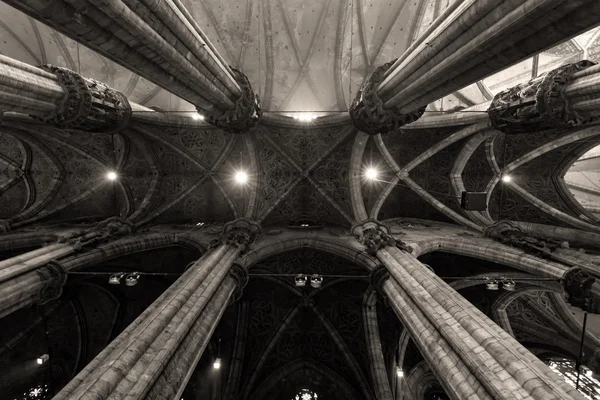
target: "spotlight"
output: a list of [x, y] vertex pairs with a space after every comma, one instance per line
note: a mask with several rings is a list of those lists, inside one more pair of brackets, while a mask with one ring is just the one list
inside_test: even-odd
[[204, 116], [198, 113], [194, 113], [192, 116], [193, 119], [196, 120], [204, 120], [205, 118]]
[[38, 365], [42, 365], [43, 364], [49, 360], [49, 355], [47, 354], [45, 354], [38, 358], [37, 359], [37, 363]]
[[511, 279], [505, 279], [507, 280], [503, 280], [502, 285], [504, 290], [509, 291], [515, 291], [516, 287], [516, 286], [515, 282]]
[[245, 171], [238, 171], [235, 176], [236, 181], [239, 183], [244, 183], [247, 181], [248, 177]]
[[509, 175], [503, 175], [502, 177], [502, 181], [505, 182], [510, 182], [512, 179], [513, 178]]
[[365, 174], [366, 178], [370, 180], [374, 180], [377, 179], [378, 173], [378, 171], [374, 168], [368, 168]]
[[401, 366], [397, 366], [396, 369], [396, 371], [397, 377], [402, 378], [404, 375], [403, 370], [399, 367]]
[[116, 172], [112, 171], [109, 171], [106, 176], [108, 180], [109, 180], [113, 181], [117, 179], [117, 175]]
[[495, 291], [499, 290], [499, 286], [497, 281], [496, 280], [487, 278], [486, 281], [486, 289], [489, 290]]
[[135, 286], [138, 282], [140, 275], [138, 272], [134, 272], [134, 273], [127, 275], [126, 280], [125, 279], [126, 286]]
[[118, 273], [120, 274], [114, 274], [109, 277], [109, 284], [114, 285], [119, 285], [124, 275], [123, 273]]
[[213, 368], [218, 370], [219, 368], [220, 370], [221, 364], [221, 360], [220, 358], [216, 358], [213, 364]]
[[298, 113], [293, 115], [293, 118], [300, 121], [304, 122], [308, 122], [313, 120], [316, 119], [316, 115], [308, 113]]
[[306, 275], [302, 274], [298, 274], [295, 278], [295, 286], [298, 287], [305, 287], [307, 283], [308, 278]]
[[317, 274], [313, 274], [311, 278], [310, 285], [314, 288], [319, 288], [322, 286], [323, 278], [323, 277]]

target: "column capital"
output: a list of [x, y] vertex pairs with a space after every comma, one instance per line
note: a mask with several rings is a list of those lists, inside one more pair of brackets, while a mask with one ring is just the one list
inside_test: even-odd
[[387, 246], [400, 248], [400, 249], [411, 253], [412, 249], [407, 246], [404, 242], [393, 237], [388, 226], [374, 219], [369, 219], [355, 225], [351, 228], [352, 234], [356, 237], [359, 242], [367, 248], [367, 252], [371, 255], [376, 255], [377, 251]]
[[[230, 66], [235, 78], [241, 89], [242, 93], [240, 97], [235, 104], [235, 108], [227, 111], [220, 116], [216, 117], [211, 115], [208, 120], [212, 124], [222, 129], [227, 132], [236, 134], [248, 132], [254, 130], [258, 124], [262, 115], [261, 103], [257, 94], [255, 94], [247, 77], [244, 73], [237, 69]], [[205, 110], [198, 108], [199, 113]]]
[[356, 96], [350, 108], [350, 115], [357, 129], [370, 135], [374, 135], [391, 132], [405, 125], [415, 121], [422, 116], [427, 106], [424, 106], [407, 114], [402, 114], [391, 109], [384, 108], [384, 102], [379, 96], [378, 92], [380, 83], [384, 80], [385, 73], [394, 63], [396, 59], [391, 61], [376, 68], [367, 79]]
[[77, 250], [89, 245], [95, 244], [109, 240], [118, 237], [127, 235], [133, 233], [135, 230], [135, 225], [131, 222], [119, 217], [110, 217], [98, 223], [88, 231], [78, 236], [59, 240], [59, 242], [66, 242], [76, 247]]
[[249, 279], [249, 275], [247, 269], [239, 263], [233, 263], [233, 264], [229, 272], [230, 276], [236, 281], [236, 287], [231, 299], [230, 303], [236, 302], [242, 297], [244, 289], [247, 284]]
[[535, 254], [536, 256], [549, 257], [554, 250], [560, 247], [568, 246], [568, 242], [562, 242], [555, 240], [536, 236], [525, 233], [518, 225], [510, 221], [499, 221], [487, 227], [484, 231], [484, 236], [495, 240], [507, 245], [513, 246]]
[[62, 289], [67, 280], [67, 273], [64, 267], [58, 261], [52, 260], [43, 267], [36, 270], [37, 273], [44, 285], [42, 289], [37, 294], [35, 297], [36, 304], [44, 304], [52, 300], [59, 298], [62, 293]]
[[573, 74], [596, 64], [586, 59], [578, 62], [564, 65], [551, 71], [540, 77], [534, 78], [528, 82], [520, 84], [496, 94], [488, 109], [488, 113], [492, 127], [506, 133], [520, 133], [535, 132], [549, 129], [566, 128], [582, 125], [589, 121], [583, 118], [572, 110], [568, 101], [563, 94], [565, 87], [571, 82]]
[[225, 243], [238, 247], [243, 254], [251, 243], [253, 243], [256, 238], [261, 232], [260, 225], [254, 222], [244, 218], [240, 218], [233, 221], [231, 221], [225, 224], [220, 238], [217, 242], [218, 244]]
[[596, 279], [579, 267], [572, 267], [567, 270], [563, 276], [563, 282], [564, 288], [568, 296], [568, 301], [572, 306], [580, 308], [583, 310], [592, 312], [594, 299], [591, 292], [592, 286]]
[[124, 129], [128, 124], [131, 118], [132, 110], [127, 97], [122, 93], [94, 79], [85, 78], [79, 74], [66, 68], [45, 64], [41, 68], [57, 76], [58, 82], [65, 92], [65, 95], [57, 109], [51, 115], [43, 117], [32, 117], [62, 128], [80, 129], [95, 132], [115, 133]]

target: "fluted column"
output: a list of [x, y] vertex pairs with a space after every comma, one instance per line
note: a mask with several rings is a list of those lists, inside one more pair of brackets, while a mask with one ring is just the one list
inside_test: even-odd
[[[376, 91], [368, 90], [369, 80], [357, 95], [355, 103], [363, 103], [368, 110], [361, 115], [372, 115], [372, 121], [365, 121], [377, 127], [382, 117], [389, 120], [389, 112], [393, 111], [398, 116], [408, 116], [405, 123], [411, 122], [422, 113], [421, 109], [428, 104], [573, 36], [597, 25], [600, 18], [600, 3], [594, 0], [469, 0], [452, 2], [442, 13], [391, 66], [386, 67], [383, 77], [378, 78]], [[359, 98], [369, 92], [370, 100], [364, 102]], [[383, 133], [372, 130], [365, 133]]]
[[244, 271], [241, 267], [234, 267], [235, 281], [227, 277], [235, 261], [259, 233], [259, 226], [241, 218], [225, 225], [220, 243], [215, 243], [214, 248], [196, 262], [147, 309], [70, 382], [54, 399], [86, 399], [95, 400], [112, 398], [143, 399], [151, 398], [174, 399], [173, 393], [180, 393], [193, 370], [236, 286], [241, 288], [245, 282]]
[[101, 222], [86, 232], [74, 232], [63, 237], [57, 242], [15, 257], [0, 261], [0, 318], [16, 310], [36, 303], [41, 304], [58, 297], [62, 291], [62, 287], [66, 281], [66, 271], [56, 260], [62, 259], [86, 247], [128, 234], [133, 233], [133, 226], [126, 221], [116, 218], [110, 218]]
[[385, 362], [381, 345], [381, 338], [379, 332], [376, 304], [377, 302], [377, 294], [373, 291], [369, 291], [365, 296], [363, 303], [363, 315], [366, 339], [368, 354], [370, 362], [370, 370], [377, 400], [391, 400], [393, 399], [387, 372], [385, 366]]
[[50, 8], [45, 0], [7, 0], [8, 3], [75, 40], [80, 42], [121, 65], [195, 105], [214, 124], [239, 133], [255, 128], [261, 114], [260, 104], [244, 74], [228, 66], [191, 16], [180, 0], [159, 1], [149, 0], [104, 0], [100, 6], [93, 0], [55, 0]]
[[367, 221], [354, 227], [353, 232], [362, 244], [383, 263], [393, 279], [382, 279], [381, 288], [399, 317], [449, 395], [456, 399], [477, 398], [510, 399], [584, 399], [577, 391], [562, 380], [530, 352], [410, 254], [409, 249], [390, 235], [387, 227], [375, 221]]

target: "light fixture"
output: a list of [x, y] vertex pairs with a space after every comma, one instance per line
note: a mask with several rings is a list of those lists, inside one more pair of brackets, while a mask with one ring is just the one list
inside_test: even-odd
[[510, 182], [512, 179], [513, 178], [509, 175], [503, 175], [502, 177], [502, 181], [505, 182]]
[[307, 283], [308, 278], [306, 275], [302, 274], [298, 274], [295, 278], [295, 286], [298, 287], [305, 287]]
[[118, 176], [117, 176], [116, 172], [112, 171], [109, 171], [106, 176], [108, 180], [109, 180], [113, 181], [117, 179]]
[[318, 274], [313, 274], [311, 277], [310, 285], [314, 288], [319, 288], [322, 286], [323, 278], [323, 277]]
[[125, 282], [126, 286], [135, 286], [137, 283], [140, 276], [139, 272], [135, 272], [126, 276]]
[[247, 181], [248, 177], [245, 171], [238, 171], [235, 176], [235, 180], [239, 183], [244, 183]]
[[119, 274], [114, 274], [109, 277], [109, 284], [114, 285], [119, 285], [121, 281], [121, 280], [124, 276], [124, 274], [122, 273], [117, 273]]
[[299, 225], [302, 227], [309, 227], [309, 224], [307, 223], [303, 223]]
[[400, 366], [397, 366], [396, 369], [396, 373], [398, 378], [402, 378], [404, 375], [403, 371]]
[[216, 358], [213, 364], [213, 368], [218, 370], [219, 368], [220, 370], [221, 364], [221, 360], [220, 358]]
[[499, 290], [499, 286], [497, 281], [494, 279], [486, 278], [486, 289], [489, 290], [495, 291]]
[[377, 179], [378, 173], [377, 169], [371, 167], [367, 169], [365, 174], [366, 178], [370, 180], [374, 180]]
[[47, 354], [45, 354], [38, 358], [37, 359], [37, 363], [38, 365], [42, 365], [43, 364], [49, 360], [49, 355]]
[[307, 122], [312, 121], [317, 118], [317, 116], [313, 114], [309, 113], [297, 113], [293, 115], [293, 118], [302, 122]]
[[509, 291], [515, 291], [516, 287], [516, 286], [515, 282], [511, 279], [506, 279], [502, 281], [502, 286], [504, 290]]
[[194, 113], [192, 116], [193, 119], [196, 120], [204, 120], [205, 118], [204, 116], [198, 113]]

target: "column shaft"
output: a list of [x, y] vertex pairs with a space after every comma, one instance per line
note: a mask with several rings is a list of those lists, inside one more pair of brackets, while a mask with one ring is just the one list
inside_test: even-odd
[[440, 333], [443, 338], [457, 351], [463, 361], [486, 389], [495, 399], [518, 399], [522, 398], [549, 399], [582, 398], [580, 394], [550, 371], [544, 364], [514, 339], [412, 256], [399, 248], [388, 246], [377, 251], [377, 255], [408, 296]]
[[[395, 63], [387, 73], [387, 78], [379, 85], [379, 95], [384, 99], [386, 108], [395, 108], [402, 113], [408, 113], [553, 45], [597, 25], [600, 14], [600, 3], [588, 0], [506, 0], [502, 1], [484, 0], [472, 0], [464, 2], [456, 2], [447, 9], [443, 18], [437, 19], [427, 31]], [[578, 21], [574, 25], [567, 21]]]

